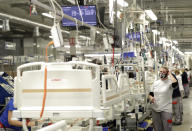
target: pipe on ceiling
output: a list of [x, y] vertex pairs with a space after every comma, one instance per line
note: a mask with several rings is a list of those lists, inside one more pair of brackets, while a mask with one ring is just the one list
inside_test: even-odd
[[[22, 18], [7, 14], [3, 13], [0, 13], [0, 16], [4, 18], [9, 18], [7, 19], [19, 21], [23, 23], [25, 23], [36, 26], [46, 29], [51, 30], [52, 26], [45, 25], [37, 22], [35, 22]], [[68, 35], [67, 31], [63, 30], [62, 31], [61, 29], [62, 33], [67, 33]]]

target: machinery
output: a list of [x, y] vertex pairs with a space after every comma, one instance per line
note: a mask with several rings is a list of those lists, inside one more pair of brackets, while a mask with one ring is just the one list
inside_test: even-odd
[[[140, 98], [138, 92], [137, 94], [133, 94], [132, 88], [130, 88], [128, 77], [126, 73], [119, 74], [118, 82], [116, 78], [113, 74], [102, 75], [102, 87], [100, 87], [100, 73], [99, 66], [91, 63], [83, 62], [71, 61], [73, 62], [46, 63], [42, 62], [38, 62], [26, 64], [22, 65], [17, 68], [17, 76], [15, 79], [15, 87], [14, 104], [18, 110], [14, 111], [14, 117], [21, 118], [25, 119], [25, 118], [50, 120], [54, 123], [62, 120], [66, 120], [66, 127], [70, 125], [70, 122], [76, 119], [80, 120], [81, 122], [85, 121], [89, 121], [87, 125], [90, 127], [82, 126], [79, 122], [78, 127], [79, 131], [84, 130], [90, 130], [97, 127], [93, 127], [97, 125], [95, 121], [100, 120], [100, 124], [110, 121], [116, 120], [116, 124], [120, 126], [121, 129], [121, 122], [117, 123], [121, 120], [121, 114], [128, 111], [131, 107], [127, 102], [131, 100], [135, 102]], [[136, 106], [138, 111], [138, 105], [132, 102], [132, 107], [134, 110]]]
[[[46, 79], [47, 88], [46, 91], [47, 95], [46, 98], [46, 102], [42, 118], [50, 118], [55, 117], [60, 118], [89, 117], [97, 118], [98, 117], [102, 117], [102, 114], [100, 110], [100, 105], [99, 96], [100, 90], [98, 74], [99, 70], [97, 65], [91, 64], [85, 63], [87, 64], [68, 62], [70, 63], [32, 63], [23, 65], [18, 68], [18, 72], [16, 80], [15, 89], [15, 93], [14, 97], [15, 101], [15, 105], [18, 109], [22, 118], [39, 118], [42, 106], [43, 95], [44, 89], [44, 79]], [[23, 71], [27, 68], [34, 68], [33, 67], [40, 68], [38, 69], [27, 71]], [[45, 71], [45, 66], [47, 69], [47, 76], [44, 75]], [[93, 68], [94, 72], [89, 68]]]

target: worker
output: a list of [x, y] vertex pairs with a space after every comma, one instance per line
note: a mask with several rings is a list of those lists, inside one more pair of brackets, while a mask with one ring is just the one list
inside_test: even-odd
[[184, 92], [184, 97], [182, 98], [188, 98], [190, 93], [188, 80], [188, 76], [186, 72], [185, 73], [185, 69], [182, 69], [182, 82], [184, 90], [185, 94]]
[[190, 67], [189, 72], [190, 75], [189, 80], [189, 87], [191, 91], [192, 83], [192, 69]]
[[172, 98], [173, 88], [176, 88], [178, 84], [177, 80], [174, 77], [171, 72], [170, 73], [167, 67], [162, 67], [161, 66], [159, 75], [160, 79], [155, 81], [152, 86], [149, 95], [149, 100], [151, 103], [152, 113], [152, 117], [155, 130], [156, 131], [172, 131]]
[[[181, 109], [180, 110], [182, 115], [183, 113], [183, 100], [184, 94], [184, 90], [182, 82], [182, 77], [181, 79], [180, 71], [179, 70], [175, 70], [175, 74], [178, 81], [180, 93], [181, 93], [180, 107]], [[182, 119], [182, 118], [181, 117], [181, 119]]]
[[[182, 124], [182, 120], [181, 105], [181, 94], [179, 86], [179, 80], [177, 78], [179, 78], [178, 72], [175, 73], [177, 73], [177, 77], [176, 75], [172, 75], [176, 78], [175, 79], [177, 79], [178, 83], [177, 88], [176, 87], [173, 91], [172, 100], [173, 98], [172, 103], [173, 105], [172, 106], [173, 114], [172, 112], [174, 120], [173, 124], [176, 125], [180, 125]], [[181, 76], [180, 79], [181, 81]]]
[[117, 65], [115, 68], [115, 75], [117, 79], [117, 81], [120, 73], [119, 67]]
[[[21, 131], [22, 129], [22, 122], [18, 120], [13, 120], [12, 118], [12, 114], [15, 109], [16, 111], [16, 109], [13, 104], [13, 99], [11, 98], [4, 111], [0, 117], [0, 131]], [[35, 125], [35, 121], [31, 121], [26, 124], [28, 125], [26, 126], [31, 127]]]
[[186, 67], [185, 69], [186, 74], [187, 72], [188, 78], [188, 82], [190, 82], [191, 73], [190, 70], [189, 71]]
[[[186, 67], [185, 72], [187, 73], [188, 77], [188, 83], [190, 84], [191, 78], [191, 73], [190, 69], [187, 69]], [[189, 90], [190, 88], [190, 87], [189, 85]]]

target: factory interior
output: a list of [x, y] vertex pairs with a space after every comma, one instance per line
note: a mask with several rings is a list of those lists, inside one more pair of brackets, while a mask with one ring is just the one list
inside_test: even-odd
[[192, 0], [0, 0], [0, 131], [192, 131], [192, 97], [190, 93], [192, 90]]

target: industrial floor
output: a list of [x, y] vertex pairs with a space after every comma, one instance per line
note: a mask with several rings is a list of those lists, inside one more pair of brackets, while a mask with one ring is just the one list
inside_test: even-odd
[[183, 121], [182, 125], [177, 126], [173, 126], [173, 131], [192, 131], [191, 129], [192, 127], [192, 91], [191, 89], [191, 94], [189, 98], [185, 99], [183, 99], [183, 104], [184, 108], [183, 106], [184, 110]]

